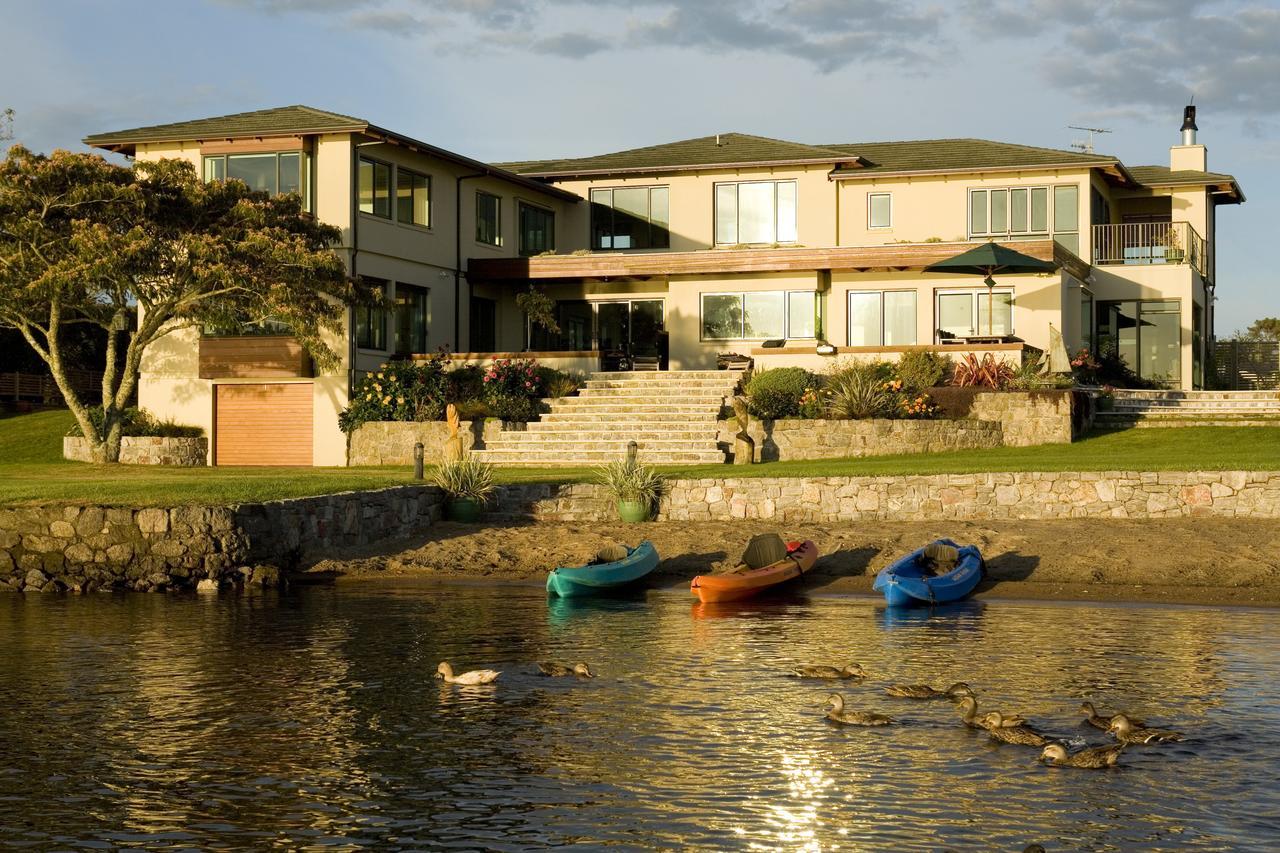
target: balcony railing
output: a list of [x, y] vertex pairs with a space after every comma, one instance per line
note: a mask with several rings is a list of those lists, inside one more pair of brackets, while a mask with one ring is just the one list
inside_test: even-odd
[[1093, 263], [1099, 265], [1133, 265], [1188, 264], [1205, 276], [1205, 251], [1204, 240], [1188, 222], [1161, 223], [1157, 222], [1093, 225]]

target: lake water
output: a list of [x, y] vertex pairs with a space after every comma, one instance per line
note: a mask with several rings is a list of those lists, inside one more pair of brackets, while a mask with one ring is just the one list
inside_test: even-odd
[[[867, 850], [913, 849], [1016, 850], [1037, 841], [1050, 850], [1275, 849], [1280, 826], [1280, 612], [994, 602], [965, 604], [946, 614], [897, 616], [867, 598], [816, 597], [706, 611], [669, 590], [630, 600], [552, 605], [533, 587], [370, 583], [263, 596], [0, 596], [0, 846], [38, 849], [431, 848], [518, 850], [575, 843], [624, 849]], [[988, 708], [1017, 711], [1074, 743], [1105, 741], [1075, 713], [1082, 697], [1184, 730], [1186, 743], [1126, 750], [1121, 769], [1101, 772], [1040, 767], [1034, 748], [992, 744], [984, 733], [964, 729], [950, 703], [890, 699], [879, 692], [888, 681], [945, 683], [968, 680]], [[841, 686], [851, 706], [889, 712], [905, 724], [881, 729], [841, 729], [822, 719], [826, 686], [786, 675], [791, 664], [854, 661], [871, 671], [866, 684]], [[493, 688], [448, 688], [432, 676], [443, 658], [462, 668], [492, 666], [505, 672]], [[588, 681], [539, 677], [536, 660], [588, 661], [601, 677]]]

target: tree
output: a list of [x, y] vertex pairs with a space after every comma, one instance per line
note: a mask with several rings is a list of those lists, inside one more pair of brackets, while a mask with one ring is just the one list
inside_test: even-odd
[[1266, 341], [1280, 341], [1280, 318], [1266, 317], [1254, 321], [1245, 332], [1242, 337], [1247, 340]]
[[[175, 330], [195, 326], [227, 326], [266, 321], [286, 323], [322, 369], [332, 368], [339, 356], [321, 339], [324, 331], [341, 331], [344, 304], [374, 303], [378, 298], [372, 290], [348, 279], [342, 261], [329, 249], [340, 233], [303, 212], [298, 196], [269, 197], [235, 181], [205, 183], [186, 161], [139, 162], [132, 168], [111, 164], [100, 156], [57, 151], [47, 157], [15, 145], [0, 166], [0, 326], [15, 328], [46, 363], [98, 461], [118, 462], [123, 410], [134, 393], [145, 348]], [[84, 402], [67, 380], [62, 331], [74, 324], [93, 324], [106, 331], [102, 427], [95, 427]], [[134, 333], [121, 342], [136, 319]]]

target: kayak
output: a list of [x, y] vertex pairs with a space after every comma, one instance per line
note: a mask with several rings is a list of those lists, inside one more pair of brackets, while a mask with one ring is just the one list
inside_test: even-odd
[[627, 557], [617, 561], [573, 567], [560, 567], [552, 570], [548, 575], [546, 587], [549, 593], [566, 597], [609, 591], [643, 578], [655, 569], [659, 561], [658, 553], [650, 541], [645, 540], [634, 548], [627, 548]]
[[727, 573], [696, 576], [692, 581], [691, 590], [703, 603], [739, 600], [753, 596], [768, 589], [797, 577], [812, 568], [818, 557], [818, 549], [812, 541], [787, 542], [787, 557], [777, 562], [754, 570], [744, 565]]
[[968, 596], [985, 575], [985, 565], [979, 550], [974, 546], [959, 546], [949, 539], [939, 539], [936, 543], [956, 548], [960, 554], [954, 569], [936, 576], [927, 575], [922, 560], [925, 549], [920, 549], [901, 558], [880, 572], [873, 585], [873, 589], [882, 591], [889, 606], [906, 606], [919, 603], [931, 604], [957, 601]]

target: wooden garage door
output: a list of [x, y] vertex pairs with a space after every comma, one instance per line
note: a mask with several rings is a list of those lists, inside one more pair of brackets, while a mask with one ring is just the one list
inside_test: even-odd
[[253, 384], [221, 384], [216, 386], [215, 411], [215, 465], [310, 466], [313, 461], [313, 387], [311, 383], [257, 383]]

